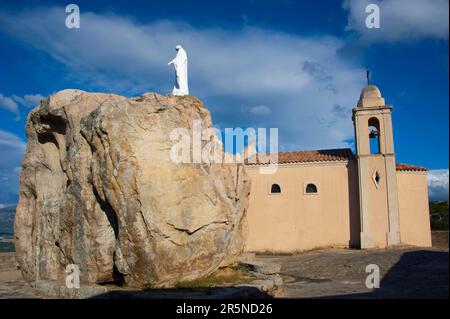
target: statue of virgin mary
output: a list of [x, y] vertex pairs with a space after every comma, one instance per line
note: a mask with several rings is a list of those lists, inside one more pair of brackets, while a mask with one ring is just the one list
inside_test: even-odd
[[167, 64], [169, 65], [173, 64], [175, 69], [176, 81], [173, 90], [173, 95], [189, 95], [188, 84], [188, 71], [187, 64], [188, 66], [187, 56], [186, 52], [180, 44], [176, 46], [177, 53], [175, 58]]

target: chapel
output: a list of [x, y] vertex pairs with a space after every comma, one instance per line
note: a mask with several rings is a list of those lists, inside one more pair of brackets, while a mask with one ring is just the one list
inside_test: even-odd
[[352, 113], [355, 136], [355, 153], [349, 148], [339, 149], [317, 150], [278, 153], [278, 168], [274, 174], [260, 174], [260, 168], [267, 164], [261, 163], [257, 160], [247, 162], [246, 169], [252, 181], [248, 214], [248, 238], [245, 250], [255, 252], [283, 252], [288, 253], [326, 247], [384, 248], [400, 245], [409, 245], [427, 247], [431, 247], [431, 234], [429, 218], [427, 175], [428, 170], [422, 167], [396, 162], [392, 115], [392, 105], [386, 104], [379, 89], [373, 85], [367, 85], [362, 91], [358, 102]]

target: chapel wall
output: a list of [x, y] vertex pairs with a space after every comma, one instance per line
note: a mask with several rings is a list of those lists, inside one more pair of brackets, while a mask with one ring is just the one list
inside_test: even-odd
[[427, 174], [424, 172], [419, 172], [397, 171], [397, 178], [399, 206], [400, 228], [401, 244], [425, 247], [432, 247], [429, 213], [428, 192]]
[[[264, 175], [259, 173], [258, 167], [247, 167], [247, 171], [251, 178], [252, 182], [249, 207], [247, 215], [248, 225], [248, 237], [246, 247], [246, 251], [267, 252], [291, 252], [307, 250], [322, 247], [347, 247], [351, 245], [357, 245], [359, 240], [359, 211], [356, 166], [353, 160], [349, 162], [314, 163], [280, 166], [275, 174]], [[319, 191], [315, 194], [305, 194], [305, 186], [309, 183], [314, 183]], [[271, 184], [278, 184], [281, 188], [281, 194], [270, 194]]]

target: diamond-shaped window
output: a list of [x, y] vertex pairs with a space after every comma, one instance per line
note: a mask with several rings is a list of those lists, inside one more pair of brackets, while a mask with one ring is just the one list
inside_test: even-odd
[[378, 171], [376, 170], [375, 170], [372, 176], [372, 179], [377, 189], [379, 188], [379, 183], [381, 179], [381, 177]]

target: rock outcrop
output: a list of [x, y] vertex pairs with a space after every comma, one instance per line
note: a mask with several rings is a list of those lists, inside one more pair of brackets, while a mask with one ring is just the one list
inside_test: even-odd
[[26, 126], [28, 145], [20, 177], [20, 197], [15, 220], [15, 237], [17, 256], [24, 277], [34, 285], [39, 281], [48, 281], [64, 285], [66, 265], [73, 264], [79, 266], [81, 285], [119, 281], [136, 288], [148, 283], [156, 287], [169, 287], [180, 281], [191, 280], [210, 274], [219, 267], [235, 262], [243, 248], [245, 237], [245, 218], [250, 188], [250, 182], [241, 164], [179, 164], [171, 161], [170, 152], [173, 143], [169, 137], [174, 128], [186, 128], [191, 132], [194, 120], [200, 121], [203, 128], [213, 128], [209, 112], [198, 99], [190, 96], [177, 97], [148, 94], [130, 99], [118, 95], [92, 93], [76, 90], [64, 90], [45, 100], [29, 114]]

